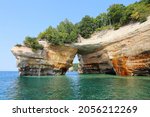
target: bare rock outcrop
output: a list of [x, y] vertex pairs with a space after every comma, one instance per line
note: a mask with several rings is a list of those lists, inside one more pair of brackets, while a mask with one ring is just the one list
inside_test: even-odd
[[24, 46], [18, 47], [16, 46], [12, 48], [12, 52], [16, 58], [17, 60], [17, 66], [19, 70], [21, 76], [37, 76], [54, 75], [61, 75], [65, 74], [68, 69], [72, 66], [72, 63], [77, 51], [77, 49], [70, 46], [69, 45], [55, 46], [47, 44], [45, 41], [42, 41], [38, 43], [41, 43], [44, 47], [44, 49], [42, 50], [33, 51], [32, 49]]

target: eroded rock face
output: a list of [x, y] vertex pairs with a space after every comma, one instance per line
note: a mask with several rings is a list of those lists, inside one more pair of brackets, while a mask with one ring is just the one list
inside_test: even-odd
[[107, 53], [103, 51], [96, 51], [98, 52], [94, 52], [89, 54], [83, 55], [78, 54], [80, 55], [78, 55], [80, 63], [79, 62], [79, 67], [78, 72], [81, 73], [93, 73], [108, 74], [115, 74], [115, 72], [112, 65], [111, 64]]
[[33, 51], [31, 50], [33, 49], [24, 46], [20, 47], [15, 46], [15, 47], [12, 48], [12, 52], [16, 58], [17, 60], [17, 66], [20, 72], [20, 75], [23, 76], [37, 76], [54, 75], [61, 75], [65, 74], [68, 69], [72, 66], [72, 63], [77, 51], [77, 49], [67, 45], [68, 46], [58, 46], [48, 45], [46, 42], [42, 41], [39, 43], [43, 44], [44, 48], [43, 50]]
[[122, 27], [118, 30], [114, 31], [115, 30], [107, 30], [95, 33], [91, 37], [91, 38], [86, 40], [81, 37], [79, 38], [79, 42], [72, 45], [58, 46], [54, 46], [50, 45], [44, 41], [38, 42], [44, 46], [44, 50], [39, 50], [33, 53], [32, 49], [23, 46], [21, 47], [15, 47], [11, 50], [15, 56], [17, 60], [17, 65], [19, 69], [21, 75], [28, 76], [28, 75], [32, 76], [41, 75], [46, 75], [65, 74], [69, 67], [71, 67], [74, 58], [77, 52], [79, 59], [79, 70], [78, 68], [79, 73], [96, 73], [111, 74], [115, 74], [123, 76], [128, 76], [139, 75], [150, 76], [150, 16], [147, 21], [141, 24], [139, 23], [133, 24], [126, 26]]
[[81, 43], [75, 44], [76, 47], [78, 47], [79, 61], [80, 61], [79, 66], [79, 73], [98, 73], [115, 74], [123, 76], [127, 76], [140, 75], [149, 76], [150, 74], [150, 18], [145, 22], [141, 24], [138, 23], [130, 25], [123, 27], [118, 30], [114, 31], [115, 30], [111, 30], [100, 32], [98, 32], [91, 36], [91, 38], [87, 40], [82, 39]]

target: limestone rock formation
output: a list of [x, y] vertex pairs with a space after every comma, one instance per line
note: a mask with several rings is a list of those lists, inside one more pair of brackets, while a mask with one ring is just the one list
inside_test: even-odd
[[93, 34], [90, 39], [84, 39], [81, 37], [78, 38], [79, 42], [72, 45], [56, 46], [51, 45], [42, 40], [38, 42], [44, 46], [43, 50], [34, 51], [30, 48], [23, 46], [19, 47], [15, 46], [12, 50], [12, 52], [15, 56], [17, 60], [17, 65], [19, 69], [21, 75], [26, 76], [46, 75], [65, 74], [66, 72], [72, 65], [73, 60], [76, 54], [78, 54], [79, 62], [79, 70], [78, 68], [79, 73], [96, 73], [111, 74], [115, 74], [123, 76], [128, 76], [139, 75], [150, 76], [150, 16], [147, 21], [143, 23], [137, 23], [128, 25], [121, 28], [117, 30], [106, 30], [99, 32]]
[[96, 32], [96, 33], [92, 35], [90, 39], [84, 40], [82, 39], [81, 43], [74, 44], [74, 46], [78, 48], [78, 54], [80, 63], [79, 66], [79, 73], [102, 73], [115, 74], [123, 76], [144, 75], [144, 76], [149, 75], [150, 75], [150, 16], [147, 21], [143, 23], [138, 23], [132, 24], [122, 27], [118, 30], [108, 30], [100, 32]]
[[20, 72], [20, 75], [23, 76], [37, 76], [54, 75], [62, 75], [66, 73], [66, 72], [72, 65], [73, 60], [75, 55], [76, 55], [77, 49], [72, 47], [68, 45], [60, 46], [55, 46], [47, 44], [45, 41], [40, 41], [40, 42], [44, 47], [44, 49], [42, 50], [32, 51], [32, 49], [24, 46], [18, 47], [16, 46], [12, 48], [12, 52], [16, 58], [17, 60], [17, 66]]

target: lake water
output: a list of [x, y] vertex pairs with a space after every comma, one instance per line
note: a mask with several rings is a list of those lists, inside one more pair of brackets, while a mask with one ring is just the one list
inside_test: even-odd
[[0, 72], [0, 100], [115, 100], [113, 99], [122, 100], [128, 100], [126, 99], [135, 100], [140, 99], [145, 100], [150, 99], [150, 77], [122, 77], [110, 75], [94, 74], [90, 74], [80, 75], [76, 72], [68, 72], [66, 75], [62, 76], [58, 76], [36, 77], [19, 77], [17, 72]]

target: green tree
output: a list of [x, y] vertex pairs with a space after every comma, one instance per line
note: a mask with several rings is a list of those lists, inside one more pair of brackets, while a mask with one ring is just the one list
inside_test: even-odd
[[77, 28], [73, 23], [66, 19], [67, 20], [62, 21], [57, 27], [58, 32], [60, 33], [60, 37], [62, 38], [64, 44], [65, 43], [69, 43], [76, 42], [77, 41], [78, 33], [78, 29]]
[[135, 4], [131, 4], [127, 6], [124, 12], [124, 14], [121, 19], [120, 22], [121, 26], [122, 25], [128, 24], [131, 20], [132, 22], [132, 20], [131, 16], [135, 6]]
[[60, 43], [59, 32], [54, 28], [50, 26], [45, 30], [45, 31], [40, 33], [38, 36], [39, 39], [43, 39], [48, 41], [48, 42], [56, 45]]
[[72, 43], [77, 41], [78, 34], [78, 30], [76, 26], [68, 20], [66, 18], [66, 20], [61, 22], [57, 27], [58, 28], [54, 28], [50, 26], [50, 27], [45, 30], [45, 31], [40, 33], [38, 36], [39, 39], [44, 39], [48, 41], [50, 43], [56, 45], [62, 45], [66, 43]]
[[79, 24], [79, 32], [81, 36], [85, 38], [89, 38], [91, 34], [95, 31], [95, 27], [94, 18], [93, 18], [89, 16], [85, 16], [81, 21]]
[[[113, 25], [114, 29], [118, 29], [120, 26], [125, 25], [131, 22], [144, 22], [150, 14], [150, 0], [141, 0], [138, 2], [136, 2], [125, 7], [123, 4], [114, 4], [107, 9], [108, 12], [107, 13], [103, 13], [99, 15], [95, 18], [88, 16], [83, 17], [81, 21], [78, 23], [74, 24], [68, 20], [67, 19], [61, 22], [60, 23], [57, 27], [58, 28], [49, 27], [38, 35], [38, 39], [46, 40], [50, 43], [56, 45], [61, 45], [66, 43], [68, 44], [72, 43], [77, 42], [78, 34], [85, 38], [89, 38], [94, 32], [95, 31], [99, 31], [108, 29], [112, 28]], [[36, 38], [26, 37], [25, 42], [24, 40], [25, 45], [34, 49], [42, 48], [41, 44], [40, 46]]]
[[125, 9], [125, 6], [122, 4], [115, 4], [111, 6], [107, 9], [108, 11], [108, 15], [110, 19], [112, 24], [119, 24], [121, 21], [122, 16], [123, 17]]
[[147, 18], [150, 14], [150, 4], [146, 4], [143, 2], [137, 2], [128, 6], [127, 7], [125, 13], [126, 18], [127, 16], [126, 20], [129, 22], [130, 21], [134, 21], [135, 22], [140, 21], [141, 22], [146, 21]]
[[150, 0], [141, 0], [141, 2], [143, 2], [147, 4], [150, 4]]
[[109, 25], [110, 23], [111, 25], [109, 17], [107, 14], [108, 13], [103, 13], [99, 15], [95, 18], [96, 24], [96, 28], [98, 28]]

